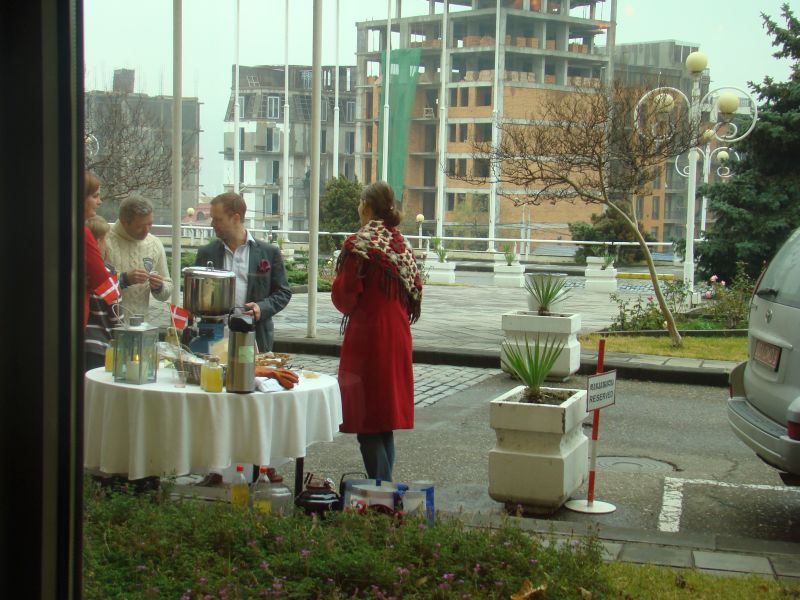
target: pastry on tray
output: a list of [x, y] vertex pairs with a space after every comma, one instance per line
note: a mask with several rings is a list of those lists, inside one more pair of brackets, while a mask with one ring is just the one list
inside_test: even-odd
[[260, 353], [256, 354], [255, 361], [256, 366], [273, 367], [285, 367], [290, 364], [292, 358], [290, 354], [271, 352], [267, 352], [265, 353]]

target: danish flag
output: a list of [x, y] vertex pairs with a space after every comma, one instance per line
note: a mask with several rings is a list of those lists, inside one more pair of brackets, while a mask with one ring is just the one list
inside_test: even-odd
[[95, 294], [104, 300], [109, 305], [111, 305], [120, 298], [120, 289], [118, 283], [117, 275], [109, 274], [107, 279], [95, 289]]
[[170, 303], [170, 308], [171, 316], [174, 326], [178, 329], [183, 329], [187, 326], [190, 313], [187, 309]]

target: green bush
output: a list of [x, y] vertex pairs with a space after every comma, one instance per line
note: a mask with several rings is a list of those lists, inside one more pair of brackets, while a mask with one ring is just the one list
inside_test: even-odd
[[728, 328], [746, 328], [748, 323], [750, 306], [750, 302], [754, 291], [754, 282], [747, 272], [747, 264], [740, 260], [736, 265], [736, 270], [734, 278], [729, 285], [714, 274], [710, 279], [708, 288], [703, 294], [705, 298], [711, 300], [707, 312], [711, 318], [722, 323]]
[[580, 599], [586, 592], [602, 598], [610, 588], [602, 565], [600, 545], [595, 538], [563, 544], [547, 544], [507, 522], [496, 528], [468, 528], [456, 519], [441, 518], [430, 528], [421, 520], [408, 518], [401, 522], [381, 514], [330, 513], [324, 520], [304, 516], [274, 517], [220, 502], [208, 503], [172, 498], [162, 492], [138, 496], [123, 492], [109, 492], [87, 481], [84, 495], [83, 597], [87, 599], [131, 598], [169, 598], [195, 600], [206, 598], [391, 598], [427, 599], [466, 598], [508, 598], [528, 580], [535, 586], [546, 584], [548, 598]]
[[[626, 299], [613, 292], [610, 296], [612, 301], [616, 302], [618, 309], [618, 315], [610, 327], [611, 331], [629, 331], [658, 330], [665, 329], [665, 321], [664, 316], [654, 296], [649, 296], [645, 300], [640, 296], [635, 299]], [[676, 317], [682, 307], [688, 291], [688, 286], [682, 281], [660, 281], [661, 289], [670, 312]]]

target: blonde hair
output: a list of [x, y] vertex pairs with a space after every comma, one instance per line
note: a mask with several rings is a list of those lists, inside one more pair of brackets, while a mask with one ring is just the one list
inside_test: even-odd
[[110, 225], [102, 216], [96, 215], [86, 221], [87, 226], [95, 238], [95, 240], [99, 242], [104, 239], [110, 230]]

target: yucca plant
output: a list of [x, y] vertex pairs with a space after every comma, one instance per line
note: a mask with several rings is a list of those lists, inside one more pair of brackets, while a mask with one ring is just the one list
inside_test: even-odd
[[513, 246], [509, 244], [505, 244], [502, 248], [507, 265], [507, 266], [511, 266], [516, 259], [517, 259], [517, 255], [515, 251]]
[[521, 402], [544, 404], [549, 402], [543, 402], [542, 385], [565, 346], [565, 341], [547, 336], [542, 340], [537, 334], [535, 342], [532, 346], [526, 337], [523, 349], [518, 341], [512, 343], [506, 340], [502, 343], [501, 361], [505, 367], [526, 386]]
[[528, 292], [539, 305], [538, 312], [539, 315], [550, 315], [550, 309], [554, 304], [567, 298], [569, 293], [566, 287], [566, 279], [562, 277], [534, 277], [525, 277], [525, 287]]

